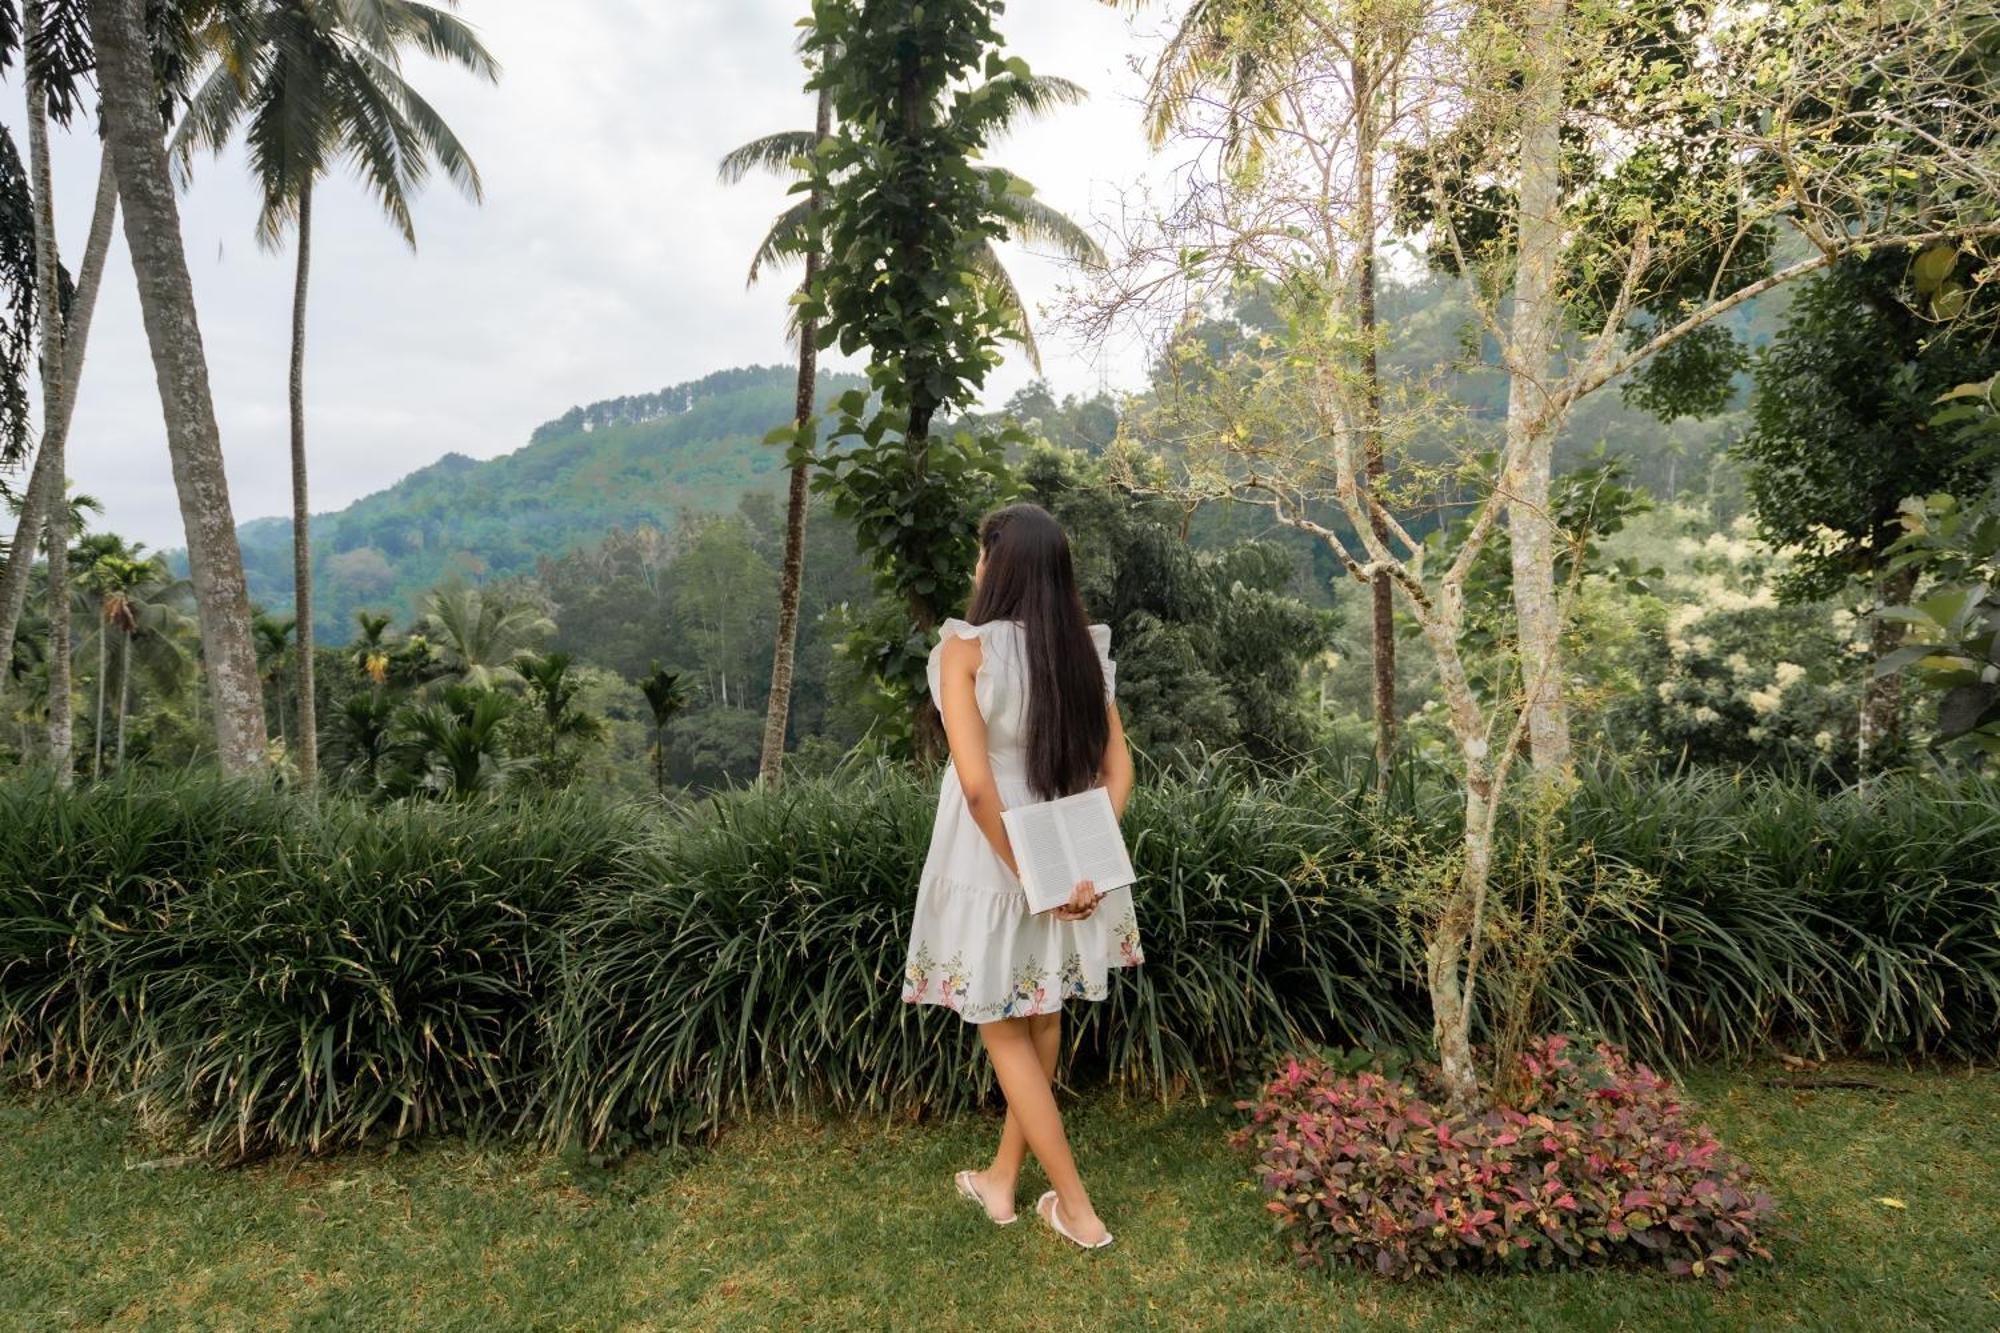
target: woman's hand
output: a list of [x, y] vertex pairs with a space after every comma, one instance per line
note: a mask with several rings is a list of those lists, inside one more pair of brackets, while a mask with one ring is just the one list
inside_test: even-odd
[[1075, 884], [1070, 902], [1053, 909], [1053, 914], [1059, 919], [1067, 921], [1083, 921], [1091, 916], [1104, 895], [1096, 890], [1092, 881], [1085, 879]]

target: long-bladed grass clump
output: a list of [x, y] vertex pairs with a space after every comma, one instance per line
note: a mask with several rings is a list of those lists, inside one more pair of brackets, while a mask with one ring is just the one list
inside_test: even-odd
[[[64, 794], [31, 779], [0, 784], [0, 1061], [25, 1076], [111, 1086], [184, 1118], [201, 1146], [232, 1155], [278, 1146], [316, 1150], [425, 1130], [476, 1130], [591, 1142], [700, 1133], [759, 1105], [928, 1112], [963, 1107], [991, 1092], [973, 1034], [954, 1014], [899, 1002], [908, 921], [935, 807], [936, 783], [886, 765], [715, 798], [672, 812], [586, 800], [313, 806], [214, 780], [124, 780]], [[1610, 1037], [1656, 1063], [1738, 1056], [1769, 1048], [1992, 1055], [2000, 1044], [2000, 785], [1900, 778], [1833, 795], [1793, 779], [1593, 774], [1547, 826], [1557, 890], [1578, 902], [1541, 971], [1526, 971], [1536, 1023]], [[1422, 1046], [1429, 1030], [1422, 983], [1421, 894], [1450, 870], [1458, 835], [1448, 788], [1416, 780], [1383, 802], [1335, 771], [1273, 776], [1213, 760], [1143, 782], [1128, 812], [1146, 965], [1116, 975], [1108, 1002], [1069, 1006], [1070, 1077], [1145, 1091], [1226, 1086], [1265, 1067], [1275, 1049], [1322, 1045]], [[1519, 929], [1527, 830], [1505, 829], [1497, 927]], [[1583, 879], [1623, 876], [1644, 891], [1598, 894]]]

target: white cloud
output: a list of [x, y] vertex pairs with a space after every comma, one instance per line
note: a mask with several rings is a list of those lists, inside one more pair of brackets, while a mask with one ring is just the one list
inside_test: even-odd
[[[452, 450], [484, 458], [520, 447], [534, 426], [578, 403], [658, 388], [731, 365], [785, 360], [783, 280], [744, 291], [749, 252], [785, 196], [775, 180], [723, 188], [713, 172], [721, 153], [755, 135], [810, 120], [792, 47], [801, 0], [476, 0], [464, 9], [504, 67], [498, 88], [414, 59], [408, 73], [465, 140], [485, 178], [483, 208], [434, 180], [415, 205], [420, 250], [413, 255], [353, 179], [336, 177], [317, 192], [307, 380], [315, 510], [335, 509]], [[238, 149], [201, 163], [182, 204], [184, 226], [238, 520], [287, 511], [285, 402], [292, 254], [260, 252], [251, 236], [256, 202]], [[1037, 182], [1043, 197], [1082, 218], [1109, 203], [1117, 186], [1146, 171], [1127, 20], [1087, 0], [1016, 0], [1002, 21], [1012, 49], [1041, 71], [1073, 78], [1092, 89], [1092, 102], [1016, 132], [993, 156]], [[70, 451], [74, 483], [107, 503], [106, 524], [159, 548], [182, 543], [153, 378], [122, 236], [115, 246], [94, 328]], [[79, 129], [56, 142], [58, 228], [71, 266], [80, 252], [98, 165], [95, 133]], [[1090, 392], [1109, 373], [1086, 350], [1053, 333], [1042, 338], [1046, 373], [1060, 391]], [[1065, 274], [1053, 261], [1016, 252], [1009, 261], [1032, 304], [1052, 300]], [[993, 379], [988, 401], [997, 401], [1031, 377], [1018, 356]], [[2, 118], [21, 136], [18, 81]]]

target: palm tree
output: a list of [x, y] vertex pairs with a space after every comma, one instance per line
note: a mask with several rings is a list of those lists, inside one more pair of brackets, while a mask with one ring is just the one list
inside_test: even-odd
[[273, 690], [272, 705], [280, 742], [289, 749], [288, 731], [285, 725], [283, 680], [291, 668], [297, 622], [295, 617], [275, 617], [259, 610], [254, 617], [252, 625], [261, 682]]
[[221, 766], [230, 773], [253, 772], [266, 761], [261, 681], [251, 634], [250, 607], [165, 140], [161, 112], [162, 90], [147, 29], [148, 0], [88, 0], [107, 149], [112, 156], [127, 243], [138, 282], [142, 313], [160, 391], [169, 451], [184, 524]]
[[[797, 343], [799, 360], [784, 553], [771, 681], [760, 759], [760, 782], [775, 786], [780, 780], [795, 662], [797, 625], [802, 588], [807, 491], [812, 456], [804, 441], [814, 413], [817, 372], [817, 328], [813, 321], [799, 319], [795, 313], [787, 327]], [[755, 170], [796, 178], [805, 174], [798, 165], [832, 133], [830, 92], [824, 87], [818, 92], [814, 130], [776, 133], [747, 143], [724, 157], [718, 171], [724, 184], [737, 184]], [[804, 200], [781, 213], [753, 255], [747, 283], [754, 285], [767, 266], [801, 259], [805, 272], [799, 291], [810, 291], [822, 260], [810, 225], [824, 201], [816, 183]], [[1018, 191], [1006, 195], [1014, 228], [1023, 239], [1051, 244], [1069, 259], [1093, 265], [1103, 264], [1103, 253], [1092, 238], [1065, 215]], [[1039, 354], [1024, 301], [992, 245], [981, 248], [978, 270], [998, 290], [1034, 365], [1040, 369]], [[1085, 91], [1064, 79], [1036, 78], [1022, 82], [1012, 109], [1038, 113], [1082, 100]]]
[[290, 224], [298, 229], [289, 386], [300, 782], [311, 791], [317, 774], [311, 563], [304, 409], [304, 355], [314, 187], [343, 157], [354, 162], [390, 219], [414, 250], [416, 241], [408, 198], [436, 164], [469, 198], [481, 198], [479, 173], [452, 129], [401, 76], [401, 53], [411, 46], [496, 81], [499, 67], [470, 29], [450, 12], [457, 0], [438, 6], [407, 0], [262, 0], [241, 13], [228, 10], [210, 22], [200, 37], [214, 65], [193, 96], [172, 145], [185, 172], [199, 146], [221, 152], [240, 123], [247, 123], [251, 167], [263, 193], [256, 234], [261, 244], [275, 249]]
[[508, 603], [499, 597], [467, 586], [456, 585], [431, 592], [421, 621], [431, 640], [439, 647], [452, 680], [485, 690], [494, 687], [517, 656], [556, 628], [549, 618], [526, 604]]
[[[24, 62], [35, 242], [35, 304], [39, 320], [40, 362], [44, 417], [42, 456], [37, 468], [45, 464], [58, 492], [66, 475], [63, 432], [50, 429], [61, 413], [64, 377], [64, 334], [61, 300], [62, 277], [57, 249], [48, 125], [53, 102], [46, 78], [48, 43], [43, 24], [49, 7], [43, 0], [29, 0], [25, 7]], [[69, 575], [70, 517], [68, 506], [58, 503], [50, 509], [44, 534], [48, 574], [48, 744], [57, 786], [66, 787], [73, 781], [71, 682], [71, 632]]]
[[650, 665], [649, 673], [638, 681], [638, 685], [647, 701], [655, 730], [655, 760], [656, 786], [660, 795], [664, 796], [666, 764], [666, 728], [693, 700], [682, 673], [665, 671], [656, 658]]
[[501, 747], [503, 725], [515, 705], [508, 697], [490, 689], [461, 684], [448, 685], [438, 699], [404, 706], [396, 715], [397, 749], [404, 763], [397, 779], [398, 788], [463, 799], [495, 788], [517, 765], [505, 757]]
[[117, 591], [129, 576], [126, 570], [139, 568], [133, 559], [138, 548], [128, 548], [123, 538], [111, 533], [94, 534], [78, 542], [71, 556], [79, 570], [79, 590], [96, 599], [98, 623], [91, 775], [94, 780], [102, 776], [109, 657], [108, 648], [116, 617], [123, 614], [123, 602]]
[[391, 662], [391, 653], [385, 638], [393, 617], [360, 609], [355, 613], [359, 633], [349, 649], [349, 657], [357, 672], [370, 681], [372, 694], [379, 696], [387, 681]]
[[571, 672], [573, 657], [564, 651], [545, 654], [523, 653], [514, 661], [513, 669], [525, 683], [529, 696], [540, 711], [546, 746], [543, 762], [544, 779], [552, 784], [556, 781], [559, 742], [568, 739], [587, 741], [602, 734], [603, 726], [601, 719], [577, 707], [575, 702], [582, 683]]
[[26, 603], [37, 544], [34, 534], [41, 530], [48, 497], [57, 487], [67, 433], [77, 399], [89, 330], [110, 247], [117, 209], [116, 180], [108, 151], [101, 160], [97, 198], [76, 285], [63, 324], [63, 389], [56, 412], [45, 421], [43, 449], [37, 454], [27, 485], [18, 498], [16, 531], [0, 572], [0, 643], [11, 642]]
[[126, 579], [115, 594], [120, 603], [112, 608], [113, 622], [121, 632], [118, 699], [116, 707], [114, 767], [124, 769], [135, 644], [140, 649], [148, 673], [161, 693], [171, 695], [179, 691], [195, 663], [183, 646], [195, 624], [186, 608], [192, 604], [193, 594], [190, 582], [173, 576], [162, 558], [156, 555], [144, 561], [134, 561]]

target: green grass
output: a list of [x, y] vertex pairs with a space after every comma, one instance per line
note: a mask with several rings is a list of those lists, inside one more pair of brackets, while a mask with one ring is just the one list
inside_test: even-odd
[[1598, 1329], [1995, 1327], [2000, 1314], [2000, 1073], [1855, 1067], [1836, 1071], [1882, 1084], [1882, 1090], [1774, 1088], [1775, 1068], [1697, 1073], [1690, 1088], [1730, 1145], [1764, 1173], [1787, 1212], [1777, 1260], [1723, 1291], [1634, 1272], [1590, 1272], [1386, 1285], [1354, 1273], [1312, 1274], [1292, 1268], [1265, 1224], [1241, 1157], [1222, 1142], [1232, 1111], [1089, 1095], [1071, 1109], [1071, 1131], [1118, 1244], [1100, 1255], [1069, 1252], [1031, 1220], [996, 1230], [950, 1193], [950, 1172], [979, 1160], [998, 1122], [985, 1114], [920, 1124], [866, 1117], [828, 1122], [771, 1115], [730, 1131], [709, 1150], [638, 1154], [606, 1170], [577, 1157], [443, 1139], [402, 1152], [277, 1159], [233, 1170], [172, 1159], [172, 1140], [149, 1137], [122, 1108], [91, 1098], [17, 1092], [0, 1096], [0, 1327], [717, 1328], [1301, 1328]]

